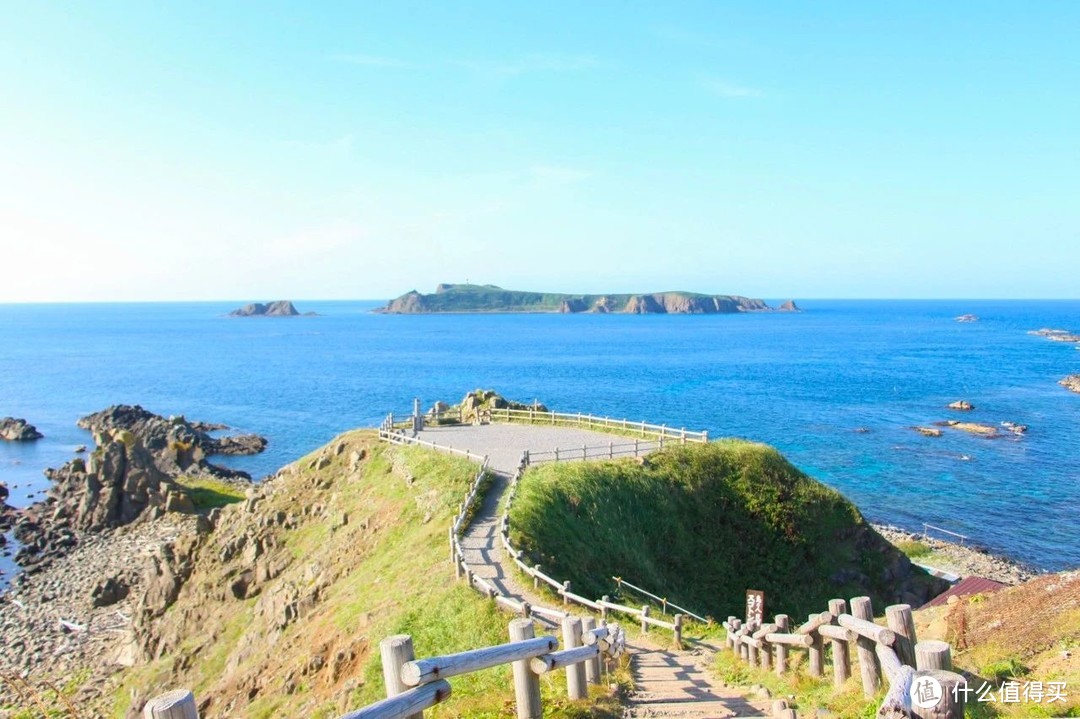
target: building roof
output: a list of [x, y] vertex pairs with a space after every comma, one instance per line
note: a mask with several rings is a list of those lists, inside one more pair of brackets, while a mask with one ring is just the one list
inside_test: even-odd
[[926, 608], [946, 605], [950, 597], [962, 597], [976, 594], [994, 592], [1006, 587], [1007, 585], [990, 579], [974, 576], [970, 576], [963, 579], [949, 589], [925, 604], [921, 608]]

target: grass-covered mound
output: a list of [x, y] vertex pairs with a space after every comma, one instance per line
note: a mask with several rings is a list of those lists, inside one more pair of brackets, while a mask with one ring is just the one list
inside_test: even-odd
[[887, 603], [904, 600], [921, 605], [931, 579], [871, 529], [854, 506], [834, 490], [801, 473], [770, 446], [735, 440], [724, 440], [704, 445], [676, 446], [651, 455], [643, 466], [632, 460], [547, 464], [532, 468], [523, 479], [511, 513], [512, 540], [553, 576], [571, 580], [574, 591], [594, 597], [612, 593], [614, 574], [694, 610], [718, 617], [742, 614], [747, 588], [765, 590], [768, 614], [786, 612], [797, 620], [827, 608], [828, 598], [870, 594], [880, 612]]

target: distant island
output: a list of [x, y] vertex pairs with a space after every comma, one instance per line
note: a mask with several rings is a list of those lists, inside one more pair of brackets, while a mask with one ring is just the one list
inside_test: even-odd
[[706, 314], [777, 311], [799, 311], [794, 302], [790, 300], [774, 310], [762, 300], [730, 295], [710, 295], [679, 291], [636, 294], [564, 294], [507, 290], [493, 285], [455, 284], [439, 284], [434, 294], [422, 294], [415, 290], [400, 296], [374, 312], [388, 314], [450, 313], [614, 313], [637, 314]]
[[[230, 312], [228, 316], [235, 317], [279, 317], [300, 316], [301, 314], [290, 301], [281, 300], [268, 303], [251, 303]], [[307, 312], [302, 316], [315, 316], [315, 312]]]

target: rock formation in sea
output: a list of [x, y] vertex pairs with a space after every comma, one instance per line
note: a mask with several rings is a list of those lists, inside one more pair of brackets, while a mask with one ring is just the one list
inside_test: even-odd
[[790, 312], [800, 312], [801, 310], [792, 299], [784, 302], [777, 307], [777, 311]]
[[947, 405], [947, 408], [962, 411], [971, 411], [975, 409], [974, 405], [969, 402], [965, 400], [957, 400]]
[[1074, 375], [1070, 375], [1059, 381], [1059, 384], [1072, 391], [1080, 394], [1080, 374], [1076, 374]]
[[42, 438], [44, 435], [39, 432], [35, 427], [22, 418], [5, 417], [0, 420], [0, 439], [11, 441], [30, 441]]
[[[275, 317], [298, 316], [301, 314], [295, 307], [291, 301], [280, 300], [268, 303], [251, 303], [230, 312], [228, 316], [239, 317]], [[316, 313], [305, 313], [307, 317]]]
[[88, 457], [76, 457], [59, 468], [44, 471], [52, 483], [46, 499], [25, 509], [15, 524], [15, 535], [22, 546], [15, 560], [28, 569], [48, 562], [77, 544], [81, 533], [103, 531], [171, 512], [192, 513], [195, 507], [188, 490], [176, 481], [177, 477], [206, 476], [225, 481], [250, 482], [248, 474], [211, 464], [206, 457], [215, 454], [253, 454], [263, 450], [267, 440], [254, 434], [215, 438], [182, 417], [163, 418], [139, 406], [117, 405], [79, 419], [78, 426], [93, 432], [95, 448]]
[[963, 314], [955, 318], [955, 321], [963, 323], [973, 322], [977, 322], [979, 319], [979, 317], [973, 314]]

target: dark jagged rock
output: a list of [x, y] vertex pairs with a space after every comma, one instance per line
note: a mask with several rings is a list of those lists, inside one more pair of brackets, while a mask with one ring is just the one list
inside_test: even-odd
[[28, 423], [25, 419], [9, 417], [5, 417], [0, 420], [0, 438], [9, 441], [31, 441], [43, 438], [44, 435], [39, 432], [34, 426]]
[[224, 478], [249, 477], [244, 473], [220, 467], [207, 461], [206, 457], [214, 455], [247, 455], [260, 453], [266, 446], [266, 439], [257, 435], [237, 435], [222, 437], [213, 437], [201, 427], [216, 426], [189, 422], [183, 417], [164, 418], [136, 405], [117, 405], [79, 419], [78, 426], [98, 434], [108, 431], [121, 430], [131, 432], [152, 453], [159, 468], [170, 476], [182, 473], [206, 473]]
[[276, 317], [299, 316], [300, 314], [291, 302], [282, 300], [266, 303], [251, 303], [230, 312], [228, 316], [239, 317]]

